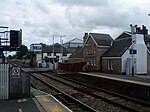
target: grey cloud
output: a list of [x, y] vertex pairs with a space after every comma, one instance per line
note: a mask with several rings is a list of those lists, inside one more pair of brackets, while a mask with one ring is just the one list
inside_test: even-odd
[[53, 2], [56, 2], [63, 5], [71, 5], [84, 6], [98, 6], [103, 5], [107, 3], [107, 0], [53, 0]]

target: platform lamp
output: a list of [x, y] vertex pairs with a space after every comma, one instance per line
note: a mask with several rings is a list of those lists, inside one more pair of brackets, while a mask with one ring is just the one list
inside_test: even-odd
[[134, 77], [134, 52], [133, 54], [134, 49], [134, 45], [135, 43], [133, 39], [133, 35], [136, 31], [136, 29], [137, 25], [133, 26], [134, 25], [130, 24], [131, 29], [131, 33], [132, 43], [132, 47], [131, 45], [132, 48], [131, 49], [132, 53], [131, 51], [132, 57], [132, 77]]
[[55, 68], [54, 63], [54, 35], [53, 38], [53, 72]]
[[63, 62], [63, 37], [66, 37], [66, 35], [61, 35], [60, 38], [61, 50], [62, 55], [61, 56], [61, 62]]

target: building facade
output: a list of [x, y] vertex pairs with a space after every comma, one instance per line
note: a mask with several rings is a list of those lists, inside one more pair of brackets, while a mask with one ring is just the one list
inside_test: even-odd
[[45, 65], [49, 63], [64, 62], [68, 62], [68, 59], [71, 54], [68, 49], [61, 45], [57, 43], [56, 44], [48, 46], [44, 44], [31, 44], [30, 46], [31, 60], [31, 64], [32, 66], [36, 66], [41, 67], [43, 63], [44, 66], [47, 66]]
[[111, 47], [103, 54], [102, 59], [102, 70], [105, 72], [110, 72], [126, 74], [131, 74], [132, 72], [132, 66], [134, 69], [134, 73], [137, 74], [147, 74], [147, 47], [144, 40], [144, 35], [142, 34], [134, 34], [132, 38], [129, 36], [130, 37], [121, 38], [117, 38], [113, 43]]
[[89, 65], [89, 70], [92, 71], [97, 70], [101, 70], [101, 57], [106, 50], [110, 47], [112, 41], [113, 41], [112, 37], [108, 34], [91, 33], [90, 33], [85, 33], [85, 36], [83, 37], [84, 41], [83, 50], [83, 61], [87, 62], [88, 67]]

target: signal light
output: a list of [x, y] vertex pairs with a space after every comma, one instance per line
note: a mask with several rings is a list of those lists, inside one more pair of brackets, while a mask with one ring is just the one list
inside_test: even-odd
[[20, 47], [22, 42], [20, 41], [22, 40], [21, 33], [22, 33], [20, 29], [20, 31], [12, 30], [10, 30], [10, 46], [13, 47]]

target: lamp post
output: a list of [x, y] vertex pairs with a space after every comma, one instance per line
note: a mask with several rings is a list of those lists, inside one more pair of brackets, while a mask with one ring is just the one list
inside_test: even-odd
[[[54, 56], [55, 52], [54, 39], [54, 35], [53, 37], [53, 72], [55, 69], [55, 63], [54, 59], [55, 57], [54, 58], [55, 54]], [[61, 35], [60, 38], [61, 43], [60, 41], [61, 44], [62, 42], [62, 37], [67, 36], [65, 35]], [[63, 54], [63, 45], [62, 47], [62, 51], [61, 51]], [[62, 54], [61, 56], [61, 62], [62, 60]], [[58, 37], [58, 36], [57, 35], [57, 37]]]
[[61, 56], [61, 62], [63, 62], [63, 37], [67, 36], [65, 35], [61, 35], [60, 38], [61, 50], [62, 55]]
[[135, 42], [133, 38], [133, 34], [136, 33], [136, 29], [137, 25], [133, 26], [131, 23], [130, 28], [131, 26], [131, 30], [132, 44], [131, 48], [132, 60], [132, 77], [134, 77], [134, 55], [133, 50], [134, 52], [134, 46]]

